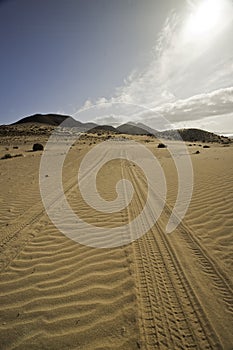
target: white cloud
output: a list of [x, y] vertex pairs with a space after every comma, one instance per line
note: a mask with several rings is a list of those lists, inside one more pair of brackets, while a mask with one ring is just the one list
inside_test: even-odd
[[91, 100], [89, 99], [87, 99], [84, 104], [78, 111], [78, 112], [77, 111], [74, 115], [77, 113], [80, 112], [84, 111], [92, 107], [93, 104]]
[[204, 94], [200, 94], [184, 100], [179, 100], [173, 103], [166, 104], [156, 109], [161, 113], [164, 114], [168, 119], [172, 121], [193, 120], [208, 117], [214, 115], [218, 115], [229, 114], [233, 109], [233, 87], [229, 87], [231, 88], [219, 89], [219, 90]]
[[[100, 98], [93, 104], [89, 99], [79, 111], [80, 112], [97, 104], [98, 108], [98, 115], [92, 118], [97, 121], [111, 122], [115, 125], [128, 120], [137, 121], [138, 119], [146, 123], [152, 122], [154, 115], [162, 115], [172, 123], [196, 120], [213, 116], [228, 114], [233, 110], [233, 88], [231, 87], [233, 79], [233, 69], [232, 56], [233, 44], [230, 39], [230, 35], [233, 28], [232, 20], [233, 6], [229, 0], [222, 0], [225, 17], [221, 25], [211, 30], [211, 35], [200, 38], [185, 35], [184, 30], [187, 24], [187, 19], [195, 9], [197, 3], [189, 0], [187, 3], [186, 16], [172, 12], [166, 20], [163, 28], [157, 37], [156, 44], [153, 50], [154, 55], [149, 65], [142, 71], [133, 70], [124, 81], [124, 85], [117, 88], [114, 96], [109, 99], [104, 97]], [[118, 115], [115, 110], [107, 116], [105, 105], [114, 109], [114, 103], [121, 103], [144, 106], [153, 110], [151, 111], [139, 110], [137, 114], [132, 106], [131, 114], [127, 109], [126, 117], [122, 112]], [[102, 116], [99, 110], [103, 109]]]
[[102, 98], [97, 99], [96, 104], [104, 104], [108, 102], [108, 100], [104, 97], [100, 97]]
[[208, 118], [212, 116], [220, 117], [224, 115], [228, 115], [233, 112], [233, 87], [221, 89], [209, 93], [196, 95], [189, 98], [188, 99], [178, 100], [172, 103], [166, 103], [148, 112], [141, 113], [137, 118], [142, 120], [146, 123], [151, 124], [158, 113], [172, 123], [198, 120]]

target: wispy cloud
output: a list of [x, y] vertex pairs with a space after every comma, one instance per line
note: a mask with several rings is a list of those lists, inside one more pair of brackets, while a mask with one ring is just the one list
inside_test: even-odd
[[233, 5], [227, 0], [222, 0], [223, 4], [222, 11], [224, 11], [224, 21], [219, 28], [212, 30], [211, 35], [202, 37], [197, 40], [196, 36], [187, 35], [187, 20], [195, 9], [195, 2], [187, 1], [186, 14], [178, 14], [173, 10], [167, 18], [161, 31], [157, 37], [153, 52], [153, 57], [149, 65], [142, 71], [133, 70], [124, 81], [124, 85], [117, 88], [114, 96], [109, 99], [102, 97], [93, 102], [88, 99], [78, 113], [96, 104], [101, 108], [106, 103], [110, 106], [119, 103], [142, 105], [153, 110], [136, 113], [133, 108], [131, 114], [127, 113], [127, 118], [122, 114], [118, 117], [116, 113], [103, 114], [101, 120], [101, 113], [93, 119], [98, 122], [104, 123], [111, 122], [115, 124], [127, 119], [136, 121], [138, 119], [150, 122], [154, 112], [161, 114], [171, 122], [189, 121], [214, 116], [229, 114], [233, 109], [233, 87], [232, 89], [233, 69], [232, 56], [233, 44], [226, 39], [233, 28]]
[[193, 96], [187, 99], [178, 100], [174, 102], [164, 104], [148, 112], [141, 113], [142, 116], [138, 115], [138, 120], [141, 119], [150, 123], [153, 119], [158, 113], [163, 116], [171, 122], [174, 123], [186, 121], [197, 120], [207, 118], [211, 116], [219, 116], [228, 115], [233, 112], [233, 87], [221, 89], [214, 91], [210, 93], [201, 94]]

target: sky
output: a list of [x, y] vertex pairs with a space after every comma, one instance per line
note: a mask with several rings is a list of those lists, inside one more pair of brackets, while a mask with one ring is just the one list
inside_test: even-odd
[[0, 0], [0, 124], [9, 124], [23, 117], [37, 113], [58, 113], [70, 115], [81, 121], [94, 121], [100, 124], [110, 124], [115, 126], [128, 121], [141, 122], [158, 129], [194, 127], [225, 134], [233, 134], [233, 0], [66, 0]]

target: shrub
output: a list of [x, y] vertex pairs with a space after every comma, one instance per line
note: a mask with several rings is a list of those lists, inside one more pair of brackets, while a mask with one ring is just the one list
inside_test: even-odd
[[8, 153], [6, 154], [2, 157], [0, 158], [3, 159], [7, 159], [12, 158], [12, 155]]
[[196, 154], [200, 154], [200, 151], [197, 150], [195, 153]]
[[33, 151], [40, 151], [44, 149], [43, 145], [39, 143], [35, 143], [33, 146]]
[[203, 148], [210, 148], [210, 146], [206, 145], [204, 145]]
[[166, 144], [160, 143], [158, 144], [158, 148], [166, 148], [168, 146], [164, 145]]

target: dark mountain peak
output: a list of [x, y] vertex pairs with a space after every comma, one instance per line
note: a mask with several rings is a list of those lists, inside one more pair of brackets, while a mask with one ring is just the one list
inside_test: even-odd
[[46, 124], [56, 126], [60, 125], [63, 122], [68, 118], [70, 118], [70, 122], [74, 123], [74, 125], [80, 125], [81, 123], [75, 120], [71, 117], [67, 115], [54, 114], [50, 113], [52, 114], [36, 114], [26, 117], [23, 118], [12, 124], [13, 125], [29, 123], [35, 123]]
[[99, 125], [95, 124], [95, 126], [89, 130], [89, 132], [94, 133], [102, 132], [106, 132], [119, 133], [119, 131], [117, 129], [110, 125]]
[[139, 135], [147, 135], [151, 133], [146, 130], [146, 129], [141, 127], [134, 123], [129, 122], [124, 124], [123, 124], [116, 128], [118, 131], [119, 132], [124, 134]]
[[219, 142], [224, 143], [222, 142], [227, 142], [230, 140], [226, 137], [217, 135], [212, 132], [209, 132], [201, 129], [193, 128], [189, 128], [187, 129], [168, 130], [161, 132], [160, 133], [161, 137], [166, 139], [170, 139], [174, 140], [179, 139], [179, 134], [183, 141], [196, 142]]
[[145, 130], [150, 134], [152, 134], [156, 136], [159, 132], [155, 129], [150, 127], [147, 125], [140, 122], [136, 124], [137, 126], [144, 130]]

